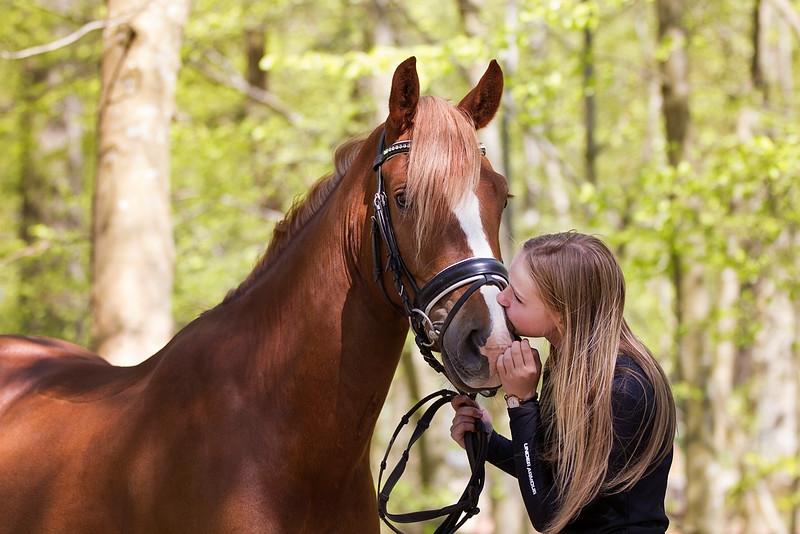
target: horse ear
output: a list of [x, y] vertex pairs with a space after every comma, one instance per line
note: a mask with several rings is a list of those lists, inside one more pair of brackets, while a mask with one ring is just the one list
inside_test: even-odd
[[492, 60], [483, 76], [478, 83], [461, 101], [457, 106], [471, 117], [476, 129], [484, 128], [492, 119], [499, 107], [503, 91], [503, 73], [496, 60]]
[[389, 102], [389, 116], [387, 122], [387, 136], [395, 137], [411, 127], [419, 98], [419, 81], [416, 69], [416, 59], [413, 55], [401, 63], [394, 72]]

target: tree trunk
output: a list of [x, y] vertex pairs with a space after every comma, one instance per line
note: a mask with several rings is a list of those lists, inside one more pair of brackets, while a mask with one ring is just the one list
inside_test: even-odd
[[[800, 302], [796, 298], [793, 305], [795, 322], [794, 329], [793, 355], [794, 377], [794, 383], [800, 386]], [[789, 531], [796, 534], [800, 532], [800, 503], [796, 499], [789, 510]], [[794, 396], [794, 414], [796, 431], [795, 440], [797, 447], [795, 454], [795, 458], [800, 457], [800, 395]], [[791, 491], [794, 496], [800, 495], [800, 469], [797, 469], [794, 474], [794, 478]], [[794, 244], [795, 250], [800, 250], [800, 233], [794, 230]]]
[[137, 363], [161, 347], [172, 332], [171, 297], [173, 278], [174, 249], [170, 211], [170, 125], [174, 110], [174, 100], [182, 32], [189, 10], [188, 0], [175, 0], [167, 4], [153, 2], [142, 5], [138, 0], [108, 0], [108, 18], [114, 18], [133, 13], [129, 23], [107, 28], [104, 34], [104, 51], [102, 65], [102, 90], [99, 108], [98, 162], [93, 211], [93, 273], [92, 304], [94, 348], [112, 363], [128, 365]]
[[[412, 402], [416, 402], [424, 396], [421, 391], [417, 368], [415, 362], [422, 358], [417, 350], [408, 350], [405, 348], [401, 356], [401, 365], [404, 382]], [[431, 487], [433, 473], [434, 473], [432, 458], [428, 448], [428, 443], [424, 434], [418, 441], [419, 465], [419, 476], [423, 487], [427, 489]], [[413, 417], [410, 423], [411, 427], [415, 427], [421, 417], [422, 412], [418, 412]]]
[[[789, 286], [794, 282], [792, 273], [777, 263], [762, 272], [754, 285], [756, 305], [753, 316], [747, 318], [748, 322], [758, 324], [760, 328], [747, 362], [750, 366], [742, 374], [751, 387], [750, 401], [755, 405], [756, 425], [748, 435], [749, 452], [755, 453], [761, 462], [776, 463], [797, 457], [800, 450], [800, 416], [797, 409], [798, 404], [785, 401], [799, 398], [798, 383], [800, 368], [796, 356], [797, 325], [796, 306], [789, 297]], [[762, 94], [763, 103], [760, 109], [744, 109], [739, 120], [739, 131], [743, 141], [750, 141], [755, 134], [775, 135], [768, 127], [761, 126], [762, 132], [755, 131], [761, 116], [772, 111], [791, 113], [791, 81], [785, 81], [786, 72], [792, 75], [785, 56], [791, 55], [789, 28], [778, 5], [771, 0], [755, 0], [753, 10], [751, 77], [753, 87]], [[753, 463], [743, 465], [743, 476], [751, 475], [759, 479], [758, 486], [748, 490], [742, 512], [746, 528], [768, 528], [771, 533], [795, 532], [795, 508], [781, 509], [780, 500], [797, 493], [798, 478], [781, 471], [764, 475]], [[771, 248], [779, 251], [797, 246], [796, 238], [790, 226]], [[765, 196], [754, 201], [750, 209], [757, 210], [759, 205], [774, 205], [765, 190]], [[754, 256], [766, 252], [749, 247], [748, 254]]]
[[793, 103], [793, 79], [792, 56], [793, 52], [791, 28], [779, 3], [777, 4], [771, 0], [755, 0], [752, 19], [752, 35], [753, 51], [751, 61], [751, 77], [754, 87], [760, 91], [766, 104], [790, 111]]
[[587, 182], [595, 184], [597, 179], [596, 174], [596, 163], [597, 149], [595, 137], [596, 125], [596, 112], [594, 66], [594, 52], [593, 48], [594, 32], [588, 20], [583, 30], [582, 73], [582, 86], [584, 105], [584, 121], [585, 145], [584, 149], [585, 175]]
[[[671, 259], [671, 276], [675, 293], [674, 308], [678, 377], [688, 390], [681, 406], [685, 424], [686, 514], [683, 526], [688, 533], [709, 534], [725, 528], [725, 484], [719, 482], [722, 475], [713, 425], [715, 414], [725, 390], [725, 369], [715, 369], [715, 351], [705, 333], [709, 326], [711, 303], [708, 285], [714, 278], [699, 258], [693, 257], [688, 251], [705, 249], [703, 234], [692, 236], [690, 229], [684, 228], [683, 221], [675, 220], [668, 243]], [[662, 102], [662, 113], [665, 125], [668, 162], [675, 168], [685, 159], [690, 118], [689, 101], [687, 34], [683, 24], [685, 5], [684, 0], [657, 0], [658, 37], [661, 46], [669, 46], [667, 57], [660, 62]], [[719, 391], [709, 392], [709, 382], [715, 380], [711, 389]], [[723, 347], [722, 357], [729, 357]]]
[[269, 90], [267, 73], [260, 66], [260, 61], [266, 54], [267, 49], [266, 32], [266, 25], [262, 24], [258, 24], [249, 27], [245, 29], [245, 50], [247, 67], [246, 68], [246, 79], [249, 84], [264, 91]]
[[657, 0], [658, 34], [660, 44], [669, 44], [669, 52], [666, 58], [660, 62], [662, 78], [661, 85], [663, 103], [662, 103], [666, 134], [668, 145], [667, 149], [668, 159], [671, 165], [676, 166], [684, 159], [690, 117], [689, 110], [688, 58], [687, 53], [688, 37], [682, 21], [685, 9], [684, 0]]
[[634, 29], [639, 40], [644, 64], [642, 71], [642, 77], [645, 82], [647, 93], [647, 118], [644, 128], [644, 138], [642, 146], [642, 163], [645, 167], [653, 162], [656, 143], [660, 138], [658, 134], [659, 128], [659, 116], [662, 105], [662, 100], [659, 79], [657, 74], [655, 44], [647, 23], [647, 17], [644, 11], [647, 6], [639, 3], [634, 22]]
[[[775, 280], [783, 278], [777, 273], [763, 279], [756, 289], [756, 299], [760, 329], [754, 344], [758, 348], [754, 354], [754, 377], [756, 394], [755, 418], [756, 424], [755, 433], [751, 438], [751, 451], [756, 453], [760, 461], [771, 464], [798, 458], [798, 429], [795, 404], [789, 399], [797, 399], [800, 394], [796, 380], [796, 368], [794, 364], [795, 319], [793, 302]], [[753, 525], [767, 525], [769, 531], [778, 534], [788, 534], [788, 514], [785, 522], [778, 501], [781, 495], [789, 495], [793, 488], [794, 478], [782, 469], [759, 477], [762, 489], [757, 508], [748, 510], [748, 521]]]
[[[725, 523], [725, 496], [724, 485], [720, 483], [721, 470], [718, 461], [713, 432], [713, 425], [715, 414], [712, 400], [707, 389], [713, 364], [711, 352], [705, 333], [707, 328], [711, 304], [706, 286], [708, 281], [704, 266], [697, 262], [692, 265], [684, 265], [675, 287], [680, 292], [678, 329], [680, 378], [687, 386], [687, 396], [682, 404], [685, 427], [684, 437], [686, 454], [686, 518], [683, 526], [688, 533], [711, 534], [717, 532]], [[688, 263], [679, 257], [678, 261]]]
[[[389, 12], [392, 8], [388, 0], [371, 0], [368, 7], [371, 24], [372, 31], [368, 38], [369, 49], [394, 46], [397, 42], [393, 27], [389, 22]], [[391, 73], [388, 72], [370, 77], [370, 91], [376, 104], [375, 115], [368, 123], [372, 124], [379, 123], [386, 119], [388, 112], [389, 93], [392, 80]]]

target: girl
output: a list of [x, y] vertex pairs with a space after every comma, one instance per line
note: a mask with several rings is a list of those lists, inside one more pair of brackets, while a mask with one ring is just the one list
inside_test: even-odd
[[463, 448], [465, 432], [475, 430], [475, 419], [481, 419], [490, 433], [488, 461], [517, 478], [523, 499], [534, 528], [543, 532], [599, 532], [664, 533], [669, 523], [664, 508], [667, 479], [672, 459], [672, 444], [675, 431], [675, 406], [666, 376], [645, 345], [635, 337], [623, 318], [625, 287], [622, 272], [612, 253], [599, 239], [573, 232], [539, 236], [526, 242], [510, 266], [510, 284], [498, 297], [517, 336], [547, 338], [551, 351], [543, 372], [541, 401], [536, 399], [541, 367], [539, 353], [526, 341], [515, 341], [495, 363], [508, 403], [511, 441], [491, 430], [490, 414], [464, 395], [453, 400], [456, 412], [450, 434]]

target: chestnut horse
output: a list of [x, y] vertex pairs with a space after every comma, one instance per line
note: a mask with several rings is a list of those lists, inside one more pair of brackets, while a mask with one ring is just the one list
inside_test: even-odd
[[[372, 163], [383, 134], [387, 145], [410, 139], [410, 151], [385, 162], [382, 172], [396, 240], [410, 274], [422, 284], [448, 266], [473, 257], [500, 258], [498, 238], [501, 215], [508, 192], [506, 181], [479, 152], [476, 130], [490, 122], [498, 107], [503, 85], [501, 69], [493, 61], [478, 84], [456, 107], [437, 97], [420, 97], [415, 58], [408, 58], [394, 73], [387, 120], [365, 139], [347, 144], [335, 155], [336, 172], [320, 181], [277, 227], [270, 246], [249, 277], [219, 304], [182, 329], [163, 349], [136, 367], [114, 367], [86, 349], [59, 340], [18, 336], [0, 336], [0, 533], [155, 533], [322, 532], [375, 533], [379, 531], [375, 491], [369, 463], [370, 440], [396, 368], [409, 326], [398, 294], [380, 288], [394, 286], [390, 272], [375, 280], [371, 218], [376, 185]], [[486, 285], [468, 298], [441, 341], [448, 378], [464, 392], [498, 386], [494, 363], [511, 338], [496, 297], [499, 288]], [[464, 288], [443, 299], [430, 315], [445, 314]]]

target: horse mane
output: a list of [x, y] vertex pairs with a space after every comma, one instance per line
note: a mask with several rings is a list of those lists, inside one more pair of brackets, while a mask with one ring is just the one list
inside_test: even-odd
[[441, 98], [432, 96], [422, 96], [418, 102], [413, 129], [411, 133], [412, 146], [409, 154], [406, 184], [406, 196], [412, 206], [418, 252], [424, 248], [437, 233], [443, 220], [458, 204], [468, 192], [476, 190], [480, 175], [481, 154], [474, 124], [464, 111]]
[[[440, 229], [440, 223], [469, 192], [475, 190], [480, 176], [480, 150], [474, 125], [465, 112], [439, 97], [424, 96], [419, 99], [411, 135], [412, 145], [408, 159], [406, 186], [406, 196], [412, 206], [419, 252]], [[275, 226], [272, 239], [266, 251], [247, 278], [236, 288], [228, 293], [222, 303], [227, 303], [247, 292], [268, 269], [273, 261], [285, 250], [299, 229], [306, 225], [325, 202], [347, 172], [367, 138], [357, 138], [342, 144], [334, 154], [335, 172], [318, 180], [304, 199], [295, 200], [284, 219]]]
[[267, 249], [247, 278], [236, 288], [228, 292], [222, 303], [227, 303], [247, 292], [270, 266], [274, 258], [278, 257], [289, 244], [297, 231], [306, 225], [322, 206], [347, 172], [366, 139], [358, 138], [347, 141], [336, 150], [334, 156], [334, 173], [319, 178], [305, 197], [297, 197], [293, 202], [284, 219], [277, 223], [273, 231], [273, 236]]

